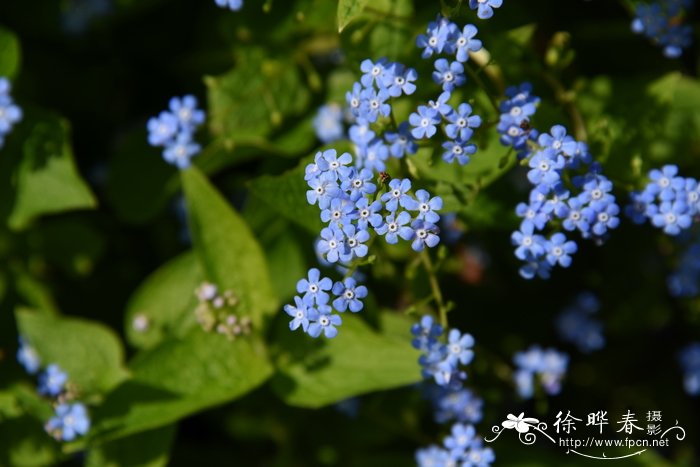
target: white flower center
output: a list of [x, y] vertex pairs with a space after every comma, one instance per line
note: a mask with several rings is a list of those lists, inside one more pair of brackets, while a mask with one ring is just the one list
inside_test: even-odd
[[598, 215], [598, 220], [603, 223], [605, 223], [609, 220], [609, 216], [607, 213], [603, 212]]
[[670, 185], [670, 181], [667, 177], [663, 177], [659, 180], [658, 184], [663, 188], [665, 188], [669, 186]]
[[450, 72], [446, 72], [443, 77], [444, 79], [444, 81], [449, 82], [453, 81], [454, 77], [452, 73]]
[[416, 235], [421, 239], [425, 239], [428, 235], [428, 233], [426, 229], [420, 229], [416, 230]]
[[523, 238], [522, 243], [523, 245], [528, 247], [532, 245], [533, 241], [531, 237], [529, 236], [527, 236]]
[[344, 297], [349, 300], [350, 300], [354, 299], [355, 295], [355, 294], [352, 290], [348, 289], [346, 289], [344, 293]]
[[310, 284], [309, 287], [309, 291], [312, 293], [316, 293], [318, 290], [318, 286], [315, 284]]

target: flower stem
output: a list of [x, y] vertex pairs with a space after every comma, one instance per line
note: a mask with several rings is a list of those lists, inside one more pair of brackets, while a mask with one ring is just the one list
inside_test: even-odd
[[436, 272], [429, 254], [427, 250], [424, 249], [421, 253], [421, 259], [424, 265], [429, 278], [429, 282], [433, 296], [435, 299], [438, 309], [440, 322], [444, 329], [448, 329], [447, 308], [444, 302], [441, 290], [437, 279]]

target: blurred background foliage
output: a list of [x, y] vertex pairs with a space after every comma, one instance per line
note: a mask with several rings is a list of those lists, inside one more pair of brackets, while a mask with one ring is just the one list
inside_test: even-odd
[[[320, 104], [343, 103], [364, 59], [384, 57], [414, 66], [426, 78], [433, 64], [421, 60], [413, 40], [439, 12], [450, 13], [457, 24], [474, 23], [500, 74], [484, 77], [487, 92], [470, 81], [461, 93], [487, 121], [497, 119], [488, 97], [500, 98], [504, 86], [530, 80], [542, 101], [534, 125], [543, 130], [558, 122], [585, 132], [592, 151], [616, 186], [618, 201], [643, 184], [646, 172], [665, 163], [677, 163], [685, 176], [700, 176], [700, 56], [695, 45], [679, 60], [666, 60], [657, 48], [631, 32], [629, 11], [618, 1], [507, 1], [491, 21], [479, 21], [460, 1], [375, 0], [338, 32], [337, 3], [329, 0], [249, 1], [239, 14], [219, 9], [210, 1], [166, 0], [38, 0], [34, 2], [0, 1], [0, 74], [13, 79], [13, 95], [26, 113], [0, 154], [0, 465], [25, 466], [61, 464], [99, 466], [218, 465], [285, 466], [334, 465], [411, 465], [414, 449], [440, 440], [445, 430], [432, 422], [429, 406], [413, 385], [421, 380], [408, 329], [430, 291], [408, 248], [376, 245], [379, 261], [366, 269], [371, 296], [363, 316], [347, 317], [337, 340], [316, 342], [289, 332], [281, 306], [292, 298], [296, 281], [317, 264], [312, 245], [320, 226], [316, 209], [305, 204], [303, 166], [319, 147], [311, 122]], [[670, 449], [646, 454], [618, 465], [696, 465], [700, 435], [698, 400], [684, 395], [676, 357], [679, 348], [700, 335], [700, 301], [671, 299], [664, 282], [681, 249], [655, 229], [623, 223], [604, 246], [583, 243], [571, 269], [558, 271], [550, 281], [523, 281], [508, 238], [518, 223], [512, 209], [528, 195], [524, 174], [487, 126], [477, 133], [480, 151], [464, 169], [432, 162], [430, 153], [418, 153], [407, 166], [418, 185], [430, 186], [457, 214], [466, 233], [458, 243], [439, 247], [444, 296], [454, 303], [450, 325], [473, 334], [479, 344], [468, 382], [486, 401], [480, 432], [485, 435], [509, 413], [526, 412], [551, 422], [557, 410], [621, 412], [659, 410], [685, 427], [689, 438]], [[41, 428], [52, 412], [15, 361], [18, 332], [27, 337], [45, 361], [62, 365], [90, 404], [93, 428], [86, 439], [60, 447]], [[179, 176], [146, 141], [145, 121], [165, 107], [169, 97], [195, 93], [207, 110], [208, 127], [197, 135], [205, 150], [193, 160], [198, 169]], [[515, 396], [508, 369], [512, 353], [534, 343], [567, 349], [573, 358], [562, 396], [523, 403]], [[235, 343], [201, 332], [194, 319], [194, 288], [205, 278], [238, 290], [261, 333]], [[552, 322], [557, 313], [584, 289], [601, 299], [607, 347], [585, 356], [557, 339]], [[504, 439], [495, 444], [498, 465], [583, 465], [560, 451]], [[404, 120], [417, 100], [397, 101], [396, 112]], [[139, 313], [149, 316], [149, 330], [139, 333], [132, 324]], [[356, 411], [334, 405], [358, 395]], [[435, 98], [435, 88], [419, 88], [419, 99]]]

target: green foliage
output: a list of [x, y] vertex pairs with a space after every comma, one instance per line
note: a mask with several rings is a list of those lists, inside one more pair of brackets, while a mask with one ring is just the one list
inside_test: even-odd
[[210, 129], [214, 135], [238, 141], [262, 140], [274, 129], [283, 123], [285, 118], [298, 115], [306, 108], [309, 98], [308, 90], [303, 86], [297, 67], [288, 59], [275, 59], [266, 57], [263, 50], [253, 47], [243, 49], [237, 56], [236, 65], [230, 72], [218, 77], [207, 77], [205, 81], [209, 90]]
[[241, 316], [250, 316], [256, 329], [263, 325], [264, 318], [275, 312], [277, 305], [270, 281], [264, 255], [258, 243], [245, 222], [195, 167], [182, 172], [183, 186], [187, 202], [190, 230], [195, 248], [206, 278], [223, 290], [232, 290], [240, 302], [236, 309]]
[[136, 434], [114, 441], [109, 442], [88, 451], [85, 467], [166, 467], [169, 462], [169, 453], [177, 431], [173, 425]]
[[123, 349], [120, 341], [111, 329], [101, 324], [81, 319], [50, 315], [27, 309], [17, 309], [16, 314], [17, 324], [20, 332], [37, 351], [43, 364], [57, 363], [69, 376], [69, 381], [75, 385], [79, 394], [88, 394], [101, 393], [115, 386], [127, 376], [123, 363]]
[[[20, 157], [14, 170], [14, 203], [9, 214], [8, 225], [14, 229], [24, 229], [38, 216], [78, 209], [90, 209], [96, 207], [97, 202], [86, 183], [81, 179], [76, 167], [69, 141], [68, 123], [54, 116], [47, 115], [35, 118], [31, 114], [26, 116], [26, 120], [17, 131], [22, 139]], [[18, 138], [13, 141], [18, 145]]]
[[[187, 252], [166, 263], [148, 277], [141, 285], [130, 299], [125, 314], [125, 331], [131, 344], [139, 348], [149, 348], [154, 346], [170, 336], [182, 336], [196, 324], [193, 311], [196, 306], [197, 301], [194, 291], [203, 281], [203, 275], [197, 258], [194, 252]], [[145, 319], [147, 324], [144, 330], [137, 329], [134, 324], [136, 318]]]
[[358, 317], [348, 312], [343, 315], [342, 331], [337, 338], [323, 342], [305, 343], [301, 341], [304, 336], [289, 333], [288, 328], [281, 329], [276, 339], [286, 348], [277, 361], [278, 373], [272, 381], [273, 390], [286, 402], [295, 406], [317, 408], [374, 391], [389, 389], [415, 383], [421, 380], [420, 371], [416, 364], [419, 353], [410, 347], [410, 336], [407, 332], [397, 336], [384, 329], [409, 328], [411, 321], [391, 313], [383, 313], [379, 332], [372, 329]]
[[347, 25], [361, 14], [368, 2], [367, 0], [339, 0], [338, 5], [337, 19], [338, 25], [338, 32], [342, 32]]
[[317, 234], [323, 226], [319, 216], [318, 207], [310, 205], [306, 202], [302, 204], [299, 200], [306, 200], [306, 193], [309, 188], [304, 179], [304, 174], [306, 163], [302, 162], [299, 166], [280, 175], [276, 176], [266, 175], [250, 181], [251, 192], [257, 197], [266, 203], [267, 207], [276, 213], [293, 222], [299, 227], [307, 230], [313, 234]]
[[18, 72], [20, 68], [21, 56], [21, 51], [19, 42], [15, 34], [4, 28], [0, 28], [0, 75], [9, 79], [12, 79]]
[[209, 334], [200, 329], [194, 329], [184, 338], [170, 338], [154, 348], [140, 353], [129, 365], [132, 377], [110, 392], [103, 403], [94, 413], [94, 427], [90, 433], [91, 438], [97, 441], [110, 440], [168, 425], [189, 415], [240, 397], [263, 383], [272, 373], [272, 368], [266, 357], [264, 348], [256, 337], [240, 338], [232, 342], [223, 336]]

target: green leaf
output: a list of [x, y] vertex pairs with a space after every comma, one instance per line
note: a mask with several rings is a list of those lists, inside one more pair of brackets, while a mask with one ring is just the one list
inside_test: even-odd
[[[129, 301], [125, 315], [125, 332], [131, 345], [141, 348], [151, 348], [169, 336], [181, 336], [196, 324], [194, 313], [197, 301], [194, 291], [203, 281], [203, 274], [197, 258], [194, 252], [190, 251], [185, 253], [166, 263], [149, 276], [141, 285], [133, 295]], [[134, 320], [137, 316], [145, 318], [148, 324], [146, 330], [137, 330], [134, 326]]]
[[29, 416], [23, 416], [0, 423], [0, 465], [18, 467], [43, 467], [49, 465], [55, 465], [57, 459], [60, 455], [57, 443], [44, 432], [42, 422]]
[[42, 215], [78, 209], [96, 208], [97, 202], [86, 183], [81, 179], [74, 161], [69, 141], [67, 122], [56, 117], [48, 115], [29, 124], [28, 134], [22, 145], [22, 155], [16, 174], [16, 196], [14, 205], [8, 221], [9, 226], [14, 229], [23, 229], [36, 218]]
[[274, 313], [277, 308], [277, 303], [271, 284], [265, 257], [259, 244], [247, 224], [215, 189], [198, 169], [193, 167], [182, 172], [182, 177], [188, 212], [190, 229], [194, 245], [207, 279], [216, 284], [223, 290], [231, 290], [240, 299], [237, 308], [241, 315], [249, 315], [255, 328], [262, 326], [265, 317]]
[[205, 77], [208, 93], [211, 132], [216, 136], [239, 142], [250, 140], [255, 141], [269, 134], [272, 129], [280, 126], [286, 117], [299, 115], [307, 108], [310, 98], [309, 91], [304, 85], [296, 65], [289, 60], [266, 58], [262, 49], [247, 47], [237, 54], [237, 65], [226, 74], [216, 77]]
[[176, 432], [176, 427], [172, 425], [136, 434], [101, 445], [88, 451], [85, 467], [165, 467], [168, 463], [170, 456], [170, 451]]
[[280, 215], [313, 234], [317, 235], [323, 227], [320, 217], [320, 212], [317, 205], [309, 205], [306, 199], [306, 193], [309, 188], [304, 178], [306, 164], [303, 160], [299, 166], [280, 175], [276, 176], [264, 175], [251, 181], [249, 185], [251, 192], [271, 209]]
[[[308, 337], [300, 333], [291, 333], [286, 325], [277, 340], [283, 344], [286, 352], [281, 355], [278, 362], [278, 372], [272, 380], [272, 389], [289, 405], [316, 408], [369, 392], [389, 389], [415, 383], [421, 380], [420, 369], [417, 361], [420, 354], [411, 347], [410, 330], [411, 322], [404, 317], [391, 313], [382, 313], [381, 318], [383, 332], [375, 332], [357, 316], [345, 312], [338, 336], [333, 339], [310, 342]], [[399, 325], [405, 330], [404, 335], [397, 335], [396, 330]]]
[[139, 354], [130, 365], [133, 373], [133, 378], [125, 382], [108, 395], [101, 407], [95, 411], [94, 426], [89, 436], [96, 442], [119, 438], [127, 435], [168, 425], [182, 418], [205, 409], [237, 398], [252, 390], [269, 378], [273, 370], [266, 357], [264, 347], [252, 337], [240, 338], [232, 342], [220, 335], [207, 333], [200, 329], [194, 329], [183, 339], [171, 339], [152, 349]]
[[367, 0], [339, 0], [337, 14], [338, 28], [338, 32], [342, 32], [345, 27], [358, 16], [362, 13], [368, 2]]
[[21, 58], [21, 51], [19, 42], [15, 34], [4, 28], [0, 27], [0, 76], [12, 79], [17, 73], [19, 71]]
[[37, 351], [43, 364], [57, 363], [68, 375], [70, 382], [74, 384], [81, 394], [101, 393], [110, 389], [123, 380], [127, 375], [123, 365], [123, 349], [117, 336], [108, 328], [100, 324], [83, 319], [55, 316], [26, 309], [18, 309], [15, 314], [19, 331]]

